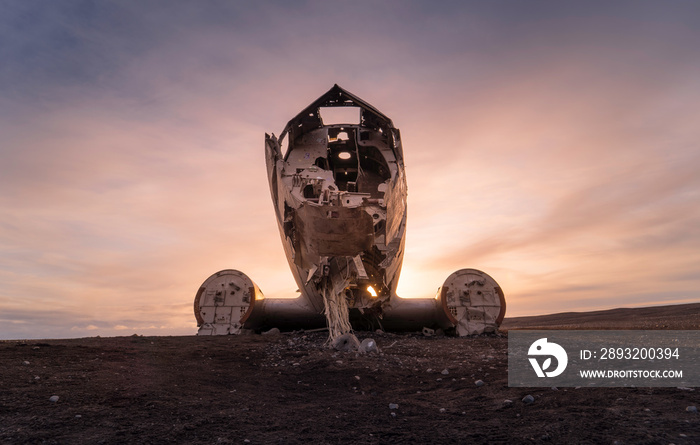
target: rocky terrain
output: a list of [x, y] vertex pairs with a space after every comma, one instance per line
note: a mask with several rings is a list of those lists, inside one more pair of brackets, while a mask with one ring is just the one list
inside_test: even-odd
[[417, 444], [485, 443], [700, 444], [700, 415], [687, 407], [700, 406], [700, 388], [509, 388], [507, 384], [507, 330], [521, 328], [591, 328], [700, 329], [700, 304], [688, 305], [506, 319], [499, 334], [465, 338], [404, 334], [357, 332], [358, 339], [373, 338], [379, 347], [379, 353], [340, 352], [325, 347], [326, 332], [296, 332], [276, 334], [215, 337], [131, 337], [12, 341], [0, 341], [0, 444], [230, 443], [241, 444], [377, 444], [394, 443]]

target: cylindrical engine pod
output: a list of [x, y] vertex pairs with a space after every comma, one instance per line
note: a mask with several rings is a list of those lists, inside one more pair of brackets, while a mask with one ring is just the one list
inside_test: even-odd
[[236, 270], [228, 269], [217, 272], [206, 279], [197, 292], [194, 303], [194, 310], [199, 330], [197, 335], [215, 335], [238, 334], [246, 321], [250, 316], [257, 302], [261, 302], [264, 297], [257, 285], [243, 273]]
[[504, 317], [506, 309], [506, 304], [503, 291], [493, 278], [481, 271], [473, 269], [461, 269], [450, 275], [438, 291], [438, 298], [446, 316], [455, 327], [459, 336], [480, 334], [484, 332], [496, 332]]

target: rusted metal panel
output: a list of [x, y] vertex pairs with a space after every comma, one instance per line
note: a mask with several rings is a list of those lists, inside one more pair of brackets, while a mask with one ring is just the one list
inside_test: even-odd
[[349, 256], [353, 257], [371, 248], [374, 239], [372, 218], [363, 208], [350, 208], [335, 206], [323, 206], [303, 205], [294, 213], [294, 219], [297, 236], [296, 241], [302, 257], [301, 263], [305, 267], [319, 263], [320, 257], [325, 256]]

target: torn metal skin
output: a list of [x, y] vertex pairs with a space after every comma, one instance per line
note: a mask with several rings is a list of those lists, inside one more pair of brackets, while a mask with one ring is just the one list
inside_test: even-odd
[[[410, 300], [396, 296], [405, 245], [407, 186], [400, 132], [388, 117], [366, 102], [334, 84], [331, 89], [289, 121], [279, 137], [265, 134], [265, 157], [271, 195], [286, 256], [301, 295], [295, 299], [265, 299], [255, 284], [242, 273], [231, 270], [221, 271], [209, 278], [197, 294], [194, 308], [201, 334], [237, 333], [244, 329], [259, 329], [272, 326], [297, 328], [324, 326], [323, 312], [328, 310], [328, 291], [341, 297], [349, 309], [350, 319], [354, 328], [420, 329], [424, 326], [455, 329], [460, 336], [495, 330], [502, 320], [505, 310], [504, 294], [493, 279], [475, 269], [464, 269], [451, 275], [434, 298]], [[328, 109], [353, 109], [359, 115], [354, 122], [335, 123], [324, 120]], [[212, 314], [227, 313], [226, 305], [230, 306], [230, 316], [216, 316], [229, 327], [217, 326]], [[471, 307], [462, 296], [466, 293], [480, 296], [474, 300], [480, 307]], [[212, 297], [227, 291], [228, 298], [216, 300]]]

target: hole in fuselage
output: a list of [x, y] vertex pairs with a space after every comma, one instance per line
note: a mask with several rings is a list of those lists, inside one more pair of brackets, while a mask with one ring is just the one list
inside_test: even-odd
[[336, 125], [341, 124], [356, 125], [360, 125], [360, 108], [351, 106], [341, 106], [339, 107], [319, 107], [318, 111], [322, 119], [323, 125]]
[[303, 196], [308, 199], [311, 198], [315, 198], [314, 187], [312, 184], [309, 184], [304, 187], [303, 192]]

